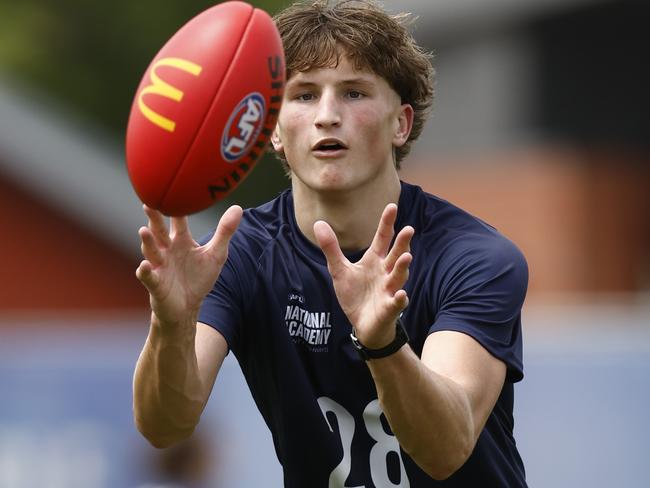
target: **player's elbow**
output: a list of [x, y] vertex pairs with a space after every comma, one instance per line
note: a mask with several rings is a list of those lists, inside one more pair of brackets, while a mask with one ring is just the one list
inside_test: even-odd
[[176, 445], [177, 441], [168, 437], [166, 438], [162, 437], [158, 437], [142, 434], [152, 447], [159, 449], [164, 449]]
[[443, 481], [449, 478], [461, 468], [466, 462], [467, 458], [461, 458], [463, 459], [442, 463], [439, 462], [425, 469], [425, 472], [432, 478], [437, 481]]
[[194, 427], [171, 431], [167, 429], [162, 429], [158, 426], [153, 426], [140, 421], [136, 417], [135, 422], [136, 426], [141, 435], [155, 448], [162, 449], [170, 447], [190, 437], [194, 431]]
[[429, 476], [435, 480], [440, 481], [446, 480], [459, 470], [467, 461], [473, 451], [475, 443], [469, 439], [466, 441], [458, 442], [455, 446], [447, 448], [443, 456], [428, 457], [420, 466]]
[[468, 459], [469, 455], [461, 454], [453, 458], [447, 459], [443, 461], [438, 461], [422, 467], [425, 472], [432, 478], [437, 481], [442, 481], [448, 479], [462, 467]]

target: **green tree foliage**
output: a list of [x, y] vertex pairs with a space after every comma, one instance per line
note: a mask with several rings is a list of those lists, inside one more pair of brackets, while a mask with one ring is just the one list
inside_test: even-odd
[[[0, 72], [15, 82], [36, 88], [84, 117], [106, 128], [121, 140], [123, 137], [134, 93], [150, 61], [164, 44], [180, 27], [197, 14], [219, 2], [202, 0], [165, 2], [154, 0], [114, 0], [109, 2], [81, 0], [0, 0]], [[236, 193], [237, 201], [246, 205], [253, 204], [287, 185], [278, 164], [267, 157]], [[251, 4], [272, 14], [288, 2], [280, 0], [249, 0]]]
[[[166, 41], [188, 20], [216, 2], [203, 0], [167, 2], [148, 0], [122, 0], [107, 2], [80, 0], [23, 0], [19, 1], [0, 0], [0, 70], [43, 90], [104, 124], [116, 132], [123, 132], [134, 92], [149, 62]], [[276, 10], [281, 2], [272, 0], [259, 0], [251, 3], [272, 13]]]

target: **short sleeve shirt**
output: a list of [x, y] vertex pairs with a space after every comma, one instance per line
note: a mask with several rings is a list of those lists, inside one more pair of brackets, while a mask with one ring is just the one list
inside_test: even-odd
[[[523, 378], [521, 324], [521, 309], [526, 291], [528, 277], [526, 261], [515, 245], [490, 226], [457, 207], [403, 181], [398, 207], [396, 231], [410, 224], [416, 230], [410, 247], [413, 259], [405, 288], [410, 301], [402, 316], [412, 350], [420, 357], [427, 336], [437, 331], [450, 330], [468, 334], [507, 366], [506, 383], [468, 461], [446, 481], [436, 481], [427, 476], [400, 448], [380, 408], [374, 383], [365, 362], [359, 357], [350, 340], [351, 325], [338, 303], [323, 253], [302, 234], [296, 223], [290, 189], [263, 206], [247, 210], [229, 246], [229, 257], [213, 289], [204, 300], [198, 320], [219, 330], [238, 360], [253, 397], [272, 434], [276, 453], [283, 467], [285, 487], [383, 487], [387, 486], [434, 487], [526, 487], [524, 469], [513, 435], [513, 384]], [[363, 251], [346, 256], [354, 262], [362, 256]]]

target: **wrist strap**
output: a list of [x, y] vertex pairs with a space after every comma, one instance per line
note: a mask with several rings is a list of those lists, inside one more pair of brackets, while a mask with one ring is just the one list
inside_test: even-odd
[[353, 328], [350, 336], [354, 347], [364, 361], [386, 357], [396, 352], [405, 344], [410, 340], [407, 333], [400, 318], [398, 318], [396, 322], [396, 334], [394, 340], [386, 346], [379, 349], [369, 349], [360, 342], [356, 336]]

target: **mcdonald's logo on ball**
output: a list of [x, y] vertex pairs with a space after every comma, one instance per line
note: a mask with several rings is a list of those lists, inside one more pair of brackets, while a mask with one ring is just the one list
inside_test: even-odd
[[176, 122], [166, 117], [151, 109], [146, 103], [144, 99], [144, 95], [158, 95], [172, 100], [176, 102], [181, 102], [184, 96], [184, 92], [171, 84], [166, 82], [157, 74], [156, 70], [162, 66], [172, 67], [198, 77], [202, 70], [202, 67], [195, 63], [179, 58], [164, 58], [155, 62], [150, 71], [150, 76], [151, 84], [146, 86], [139, 92], [138, 101], [138, 106], [142, 114], [150, 121], [154, 124], [167, 131], [173, 132], [175, 129]]
[[128, 173], [135, 191], [141, 201], [167, 215], [188, 215], [205, 209], [226, 196], [240, 184], [253, 168], [264, 152], [274, 128], [281, 105], [285, 79], [285, 61], [281, 40], [274, 22], [267, 13], [241, 1], [230, 1], [215, 5], [196, 16], [178, 30], [154, 57], [135, 92], [126, 133], [126, 156]]

